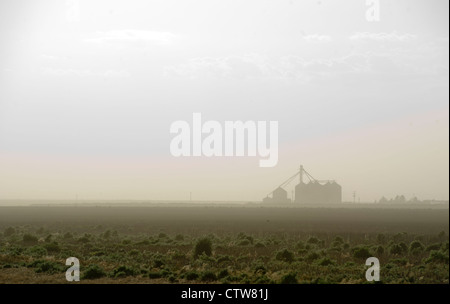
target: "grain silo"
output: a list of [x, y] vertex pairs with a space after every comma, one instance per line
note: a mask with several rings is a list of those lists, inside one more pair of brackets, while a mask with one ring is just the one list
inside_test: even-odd
[[[295, 188], [295, 203], [302, 204], [336, 204], [342, 202], [342, 188], [335, 181], [329, 180], [322, 181], [314, 179], [301, 165], [299, 173], [300, 178], [300, 182]], [[309, 180], [306, 184], [304, 181], [304, 176]]]
[[288, 198], [287, 195], [287, 191], [284, 189], [280, 187], [278, 187], [273, 193], [273, 202], [276, 203], [283, 204], [291, 202]]
[[330, 181], [332, 182], [328, 182], [322, 187], [325, 187], [325, 192], [324, 203], [328, 204], [332, 204], [341, 203], [342, 201], [342, 187], [334, 181]]
[[288, 197], [287, 191], [284, 189], [280, 187], [276, 188], [271, 194], [272, 194], [272, 197], [267, 196], [267, 197], [263, 199], [263, 203], [278, 204], [286, 204], [291, 203], [291, 201]]
[[[332, 180], [317, 180], [314, 178], [301, 166], [299, 171], [287, 180], [276, 189], [267, 195], [268, 196], [262, 200], [265, 203], [283, 204], [292, 202], [288, 197], [287, 191], [282, 188], [286, 186], [299, 176], [301, 182], [295, 186], [295, 198], [291, 199], [298, 204], [308, 204], [321, 205], [338, 204], [342, 202], [342, 187]], [[308, 182], [303, 182], [306, 178]]]

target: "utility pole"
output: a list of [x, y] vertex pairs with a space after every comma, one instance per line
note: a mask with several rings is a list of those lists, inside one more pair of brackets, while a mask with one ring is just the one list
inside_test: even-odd
[[356, 203], [356, 191], [354, 191], [353, 194], [353, 203]]

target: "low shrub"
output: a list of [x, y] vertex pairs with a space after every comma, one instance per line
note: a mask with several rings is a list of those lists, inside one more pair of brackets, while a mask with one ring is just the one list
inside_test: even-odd
[[432, 244], [428, 246], [427, 245], [426, 251], [429, 252], [435, 250], [433, 251], [437, 251], [441, 249], [441, 244], [439, 243], [436, 243]]
[[280, 284], [298, 284], [297, 277], [296, 273], [291, 273], [284, 275], [281, 279]]
[[334, 261], [329, 258], [323, 258], [317, 261], [318, 266], [319, 265], [322, 266], [328, 266], [337, 264], [334, 262], [336, 261]]
[[294, 254], [290, 251], [286, 249], [283, 250], [278, 252], [277, 252], [276, 256], [276, 260], [282, 261], [290, 263], [294, 261]]
[[405, 251], [404, 247], [399, 244], [394, 244], [390, 246], [390, 250], [389, 251], [391, 255], [400, 255], [404, 253], [405, 253]]
[[186, 280], [190, 281], [197, 280], [200, 276], [197, 272], [193, 271], [189, 271], [191, 272], [187, 272], [184, 276]]
[[441, 251], [438, 251], [432, 250], [430, 253], [429, 257], [425, 259], [425, 263], [443, 263], [448, 264], [449, 262], [449, 255]]
[[33, 245], [38, 243], [38, 238], [36, 236], [29, 234], [24, 234], [22, 240], [23, 243], [27, 245]]
[[5, 229], [3, 233], [4, 236], [7, 237], [14, 235], [16, 232], [16, 231], [13, 227], [9, 227]]
[[113, 270], [112, 275], [114, 277], [124, 277], [137, 275], [140, 272], [133, 268], [123, 265], [124, 266], [119, 266], [119, 267]]
[[305, 259], [308, 261], [314, 261], [320, 258], [320, 254], [316, 252], [312, 252], [308, 254]]
[[412, 253], [417, 253], [422, 251], [426, 248], [425, 247], [420, 241], [416, 240], [412, 242], [411, 242], [409, 247], [409, 251]]
[[46, 273], [50, 274], [59, 273], [63, 272], [65, 270], [63, 266], [54, 262], [48, 261], [39, 261], [39, 262], [35, 264], [35, 272], [38, 273]]
[[49, 253], [59, 253], [61, 250], [61, 248], [58, 243], [54, 241], [54, 242], [44, 244], [43, 246], [47, 251]]
[[156, 279], [161, 278], [164, 276], [160, 273], [162, 272], [150, 272], [149, 271], [148, 276], [150, 279]]
[[34, 246], [30, 248], [29, 247], [26, 251], [26, 255], [27, 254], [33, 257], [41, 257], [46, 256], [48, 252], [47, 251], [44, 247], [40, 246]]
[[218, 279], [222, 279], [230, 275], [229, 274], [229, 273], [227, 269], [224, 269], [220, 271], [217, 276]]
[[211, 256], [212, 254], [212, 242], [210, 239], [206, 238], [199, 239], [196, 243], [194, 250], [194, 258], [198, 258], [200, 255], [204, 254], [208, 256]]
[[316, 245], [320, 243], [320, 241], [317, 237], [311, 236], [307, 241], [308, 244], [314, 244]]
[[352, 253], [354, 258], [361, 259], [366, 259], [372, 256], [368, 248], [364, 246], [360, 246], [352, 249]]
[[200, 280], [204, 282], [212, 282], [217, 280], [217, 278], [214, 272], [210, 271], [206, 271], [202, 273], [200, 277]]
[[88, 266], [84, 272], [82, 276], [82, 279], [87, 279], [89, 280], [98, 279], [106, 276], [106, 273], [103, 268], [95, 264], [91, 264], [93, 265]]

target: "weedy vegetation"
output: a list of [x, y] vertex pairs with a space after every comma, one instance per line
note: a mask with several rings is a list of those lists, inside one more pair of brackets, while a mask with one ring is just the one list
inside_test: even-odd
[[[365, 279], [365, 260], [369, 257], [377, 257], [381, 264], [381, 283], [449, 283], [449, 252], [448, 221], [437, 221], [432, 217], [428, 217], [429, 223], [423, 227], [410, 226], [409, 221], [397, 226], [375, 221], [372, 226], [355, 221], [337, 229], [333, 222], [318, 219], [317, 222], [289, 221], [290, 210], [285, 211], [284, 221], [265, 212], [262, 219], [244, 218], [230, 222], [224, 219], [210, 224], [208, 216], [201, 220], [170, 213], [170, 207], [163, 212], [169, 213], [164, 220], [154, 215], [143, 221], [141, 217], [134, 218], [129, 216], [122, 220], [111, 220], [107, 214], [99, 223], [92, 219], [50, 220], [44, 215], [45, 221], [19, 220], [2, 221], [0, 227], [0, 283], [17, 282], [34, 282], [65, 283], [65, 260], [69, 257], [77, 257], [81, 264], [81, 283], [234, 283], [257, 284], [313, 284], [368, 283]], [[188, 211], [204, 212], [203, 217], [213, 212], [199, 208]]]

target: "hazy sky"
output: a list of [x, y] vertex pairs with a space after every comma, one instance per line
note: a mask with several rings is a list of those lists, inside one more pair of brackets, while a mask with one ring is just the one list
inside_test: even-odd
[[[380, 22], [368, 22], [365, 17], [367, 8], [364, 0], [270, 0], [232, 1], [204, 0], [189, 1], [47, 0], [7, 0], [0, 3], [0, 199], [72, 199], [78, 196], [85, 199], [188, 199], [191, 191], [194, 199], [209, 200], [259, 200], [295, 172], [301, 163], [317, 179], [335, 179], [343, 186], [343, 200], [351, 200], [354, 190], [363, 202], [403, 194], [409, 198], [415, 195], [423, 199], [449, 199], [449, 86], [449, 1], [443, 0], [381, 0]], [[170, 124], [177, 119], [191, 121], [193, 112], [201, 112], [205, 120], [279, 120], [279, 162], [275, 168], [258, 168], [259, 158], [175, 158], [170, 155]]]

